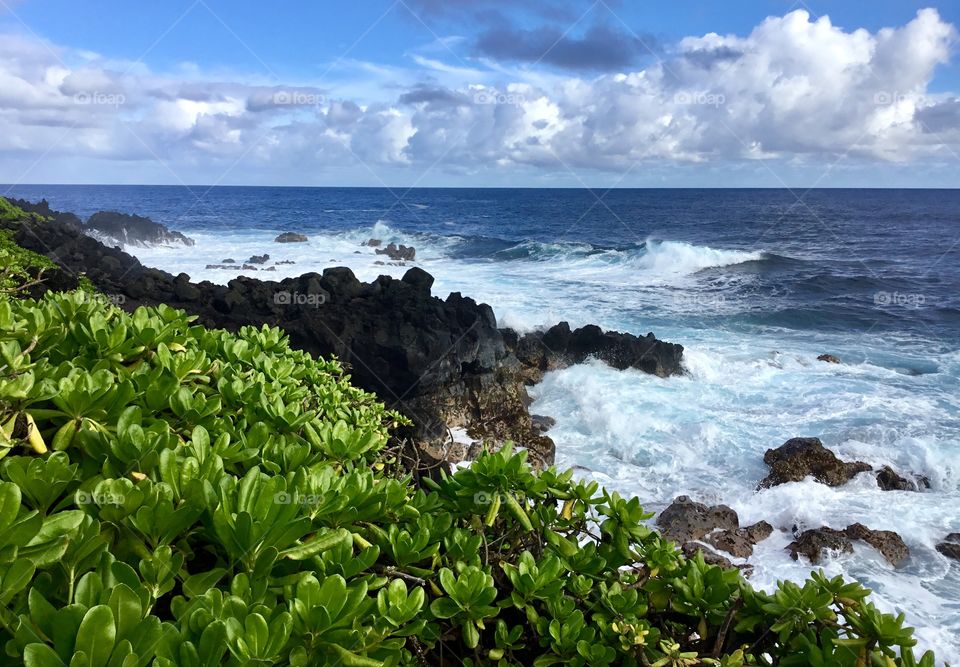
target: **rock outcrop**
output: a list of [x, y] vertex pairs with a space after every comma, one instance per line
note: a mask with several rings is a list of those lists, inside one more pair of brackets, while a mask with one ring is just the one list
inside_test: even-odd
[[275, 242], [280, 243], [308, 242], [308, 237], [302, 234], [291, 232], [285, 232], [280, 234], [275, 238]]
[[252, 264], [263, 264], [267, 262], [270, 258], [270, 254], [263, 254], [261, 255], [254, 255], [247, 259], [245, 263]]
[[954, 560], [960, 561], [960, 533], [952, 533], [947, 535], [944, 541], [936, 545], [936, 550], [943, 555]]
[[592, 356], [619, 370], [634, 368], [663, 377], [682, 374], [682, 346], [658, 340], [652, 333], [640, 337], [627, 333], [605, 331], [594, 325], [588, 325], [574, 330], [564, 321], [544, 331], [528, 333], [520, 336], [514, 332], [508, 332], [506, 342], [526, 368], [530, 385], [538, 383], [545, 372], [583, 362]]
[[877, 549], [886, 560], [895, 566], [899, 566], [909, 558], [909, 549], [902, 539], [896, 532], [884, 530], [873, 530], [859, 523], [855, 523], [842, 530], [825, 527], [806, 530], [799, 534], [787, 548], [792, 558], [796, 561], [802, 554], [813, 564], [819, 564], [824, 552], [853, 553], [852, 540], [863, 541]]
[[703, 549], [702, 543], [738, 558], [746, 558], [752, 555], [754, 546], [771, 535], [774, 529], [769, 523], [762, 521], [748, 527], [740, 527], [738, 515], [733, 509], [725, 505], [710, 506], [693, 501], [688, 496], [678, 496], [658, 517], [656, 521], [662, 535], [681, 544], [686, 554], [700, 550], [712, 558], [711, 562], [721, 562], [726, 559], [722, 556]]
[[414, 261], [416, 253], [416, 249], [402, 244], [398, 246], [394, 243], [390, 243], [384, 248], [377, 247], [374, 252], [378, 255], [387, 255], [388, 258], [395, 261]]
[[841, 360], [837, 357], [831, 354], [822, 354], [817, 357], [818, 362], [819, 361], [836, 364], [840, 364]]
[[926, 476], [913, 474], [910, 479], [902, 476], [888, 466], [883, 466], [877, 473], [876, 478], [878, 486], [883, 490], [888, 491], [894, 490], [911, 491], [919, 491], [931, 487], [930, 481]]
[[[384, 275], [369, 283], [361, 283], [348, 268], [332, 268], [274, 282], [239, 276], [224, 286], [206, 282], [194, 283], [184, 274], [177, 276], [141, 265], [137, 259], [116, 248], [107, 247], [66, 224], [42, 223], [42, 227], [26, 223], [15, 228], [15, 239], [23, 246], [49, 256], [71, 276], [84, 272], [102, 292], [118, 297], [124, 308], [163, 303], [197, 315], [201, 324], [234, 330], [247, 324], [281, 326], [288, 334], [293, 345], [317, 356], [334, 354], [348, 366], [354, 384], [376, 393], [385, 403], [408, 415], [416, 425], [399, 436], [420, 443], [433, 443], [442, 454], [452, 428], [463, 428], [471, 438], [499, 443], [509, 439], [529, 449], [535, 465], [553, 463], [554, 443], [535, 426], [528, 411], [527, 385], [549, 368], [559, 368], [594, 355], [621, 368], [630, 366], [664, 375], [679, 373], [683, 347], [654, 339], [590, 329], [560, 345], [549, 332], [519, 337], [512, 331], [499, 329], [491, 307], [454, 292], [443, 300], [431, 294], [433, 278], [419, 267], [408, 270], [401, 280]], [[519, 340], [527, 341], [522, 354], [517, 354]], [[535, 346], [542, 349], [535, 357], [528, 353]], [[536, 342], [542, 335], [550, 344]]]
[[839, 459], [833, 452], [826, 448], [818, 438], [792, 438], [778, 448], [766, 450], [763, 461], [770, 466], [772, 472], [760, 483], [759, 488], [767, 488], [788, 482], [801, 481], [810, 475], [818, 482], [832, 486], [840, 486], [859, 473], [872, 470], [869, 464], [862, 462], [846, 462]]
[[137, 247], [168, 246], [176, 245], [193, 246], [195, 242], [179, 232], [170, 230], [165, 226], [146, 217], [110, 211], [100, 211], [91, 216], [83, 227], [84, 231], [108, 243], [114, 242]]

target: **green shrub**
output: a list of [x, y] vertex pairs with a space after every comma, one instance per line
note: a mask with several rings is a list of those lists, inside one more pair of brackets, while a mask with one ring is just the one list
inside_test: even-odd
[[[644, 523], [650, 517], [638, 503], [551, 468], [536, 474], [509, 445], [420, 488], [398, 470], [388, 437], [404, 419], [350, 384], [340, 365], [293, 350], [279, 329], [245, 327], [235, 334], [195, 326], [185, 314], [163, 306], [127, 314], [91, 294], [75, 292], [32, 301], [0, 298], [0, 629], [9, 664], [117, 666], [284, 665], [655, 665], [915, 665], [912, 631], [866, 602], [867, 590], [817, 573], [802, 586], [784, 582], [772, 596], [752, 590], [738, 573], [688, 559]], [[929, 653], [918, 664], [934, 665]]]

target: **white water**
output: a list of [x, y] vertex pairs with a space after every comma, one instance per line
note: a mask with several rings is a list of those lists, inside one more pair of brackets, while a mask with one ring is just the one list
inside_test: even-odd
[[[896, 570], [868, 546], [856, 543], [856, 553], [826, 561], [825, 570], [858, 578], [875, 590], [874, 600], [885, 610], [906, 612], [924, 648], [935, 648], [939, 659], [960, 662], [960, 568], [933, 550], [948, 532], [960, 531], [960, 399], [956, 391], [960, 362], [957, 352], [937, 355], [876, 334], [840, 335], [768, 328], [747, 333], [671, 322], [670, 315], [736, 313], [758, 306], [728, 298], [726, 287], [750, 277], [721, 277], [711, 286], [698, 281], [697, 271], [763, 259], [765, 253], [715, 249], [672, 241], [648, 241], [643, 249], [597, 251], [583, 244], [528, 244], [491, 259], [454, 260], [449, 257], [459, 238], [403, 235], [381, 222], [369, 229], [314, 237], [306, 244], [273, 244], [274, 232], [237, 232], [227, 236], [192, 234], [198, 244], [192, 249], [131, 249], [146, 264], [224, 284], [237, 273], [203, 268], [229, 258], [242, 262], [251, 255], [269, 252], [272, 260], [295, 260], [295, 265], [243, 274], [270, 280], [345, 264], [364, 281], [383, 273], [399, 277], [409, 268], [374, 264], [387, 259], [359, 243], [371, 237], [416, 246], [417, 264], [435, 276], [434, 294], [458, 291], [493, 305], [502, 325], [526, 329], [567, 319], [573, 326], [591, 322], [640, 334], [647, 332], [646, 318], [658, 316], [657, 336], [685, 344], [686, 377], [662, 379], [631, 370], [617, 371], [593, 362], [549, 374], [535, 390], [532, 411], [558, 420], [550, 435], [558, 444], [558, 466], [579, 466], [582, 474], [624, 492], [638, 495], [650, 509], [660, 510], [680, 493], [708, 503], [725, 503], [737, 510], [744, 525], [764, 519], [779, 529], [755, 550], [753, 583], [768, 588], [779, 579], [803, 579], [810, 564], [793, 562], [784, 551], [793, 527], [845, 526], [855, 522], [900, 533], [912, 551], [907, 566]], [[871, 476], [864, 474], [839, 489], [808, 481], [755, 492], [757, 482], [767, 473], [762, 454], [793, 436], [818, 436], [840, 456], [928, 476], [934, 487], [926, 493], [881, 492]], [[851, 362], [837, 365], [815, 361], [823, 351]]]

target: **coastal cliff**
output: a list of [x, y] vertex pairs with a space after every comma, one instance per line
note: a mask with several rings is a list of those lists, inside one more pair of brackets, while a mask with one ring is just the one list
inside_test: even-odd
[[432, 294], [433, 277], [418, 267], [410, 268], [400, 280], [384, 275], [369, 283], [360, 282], [350, 269], [340, 267], [271, 282], [239, 276], [224, 286], [208, 282], [193, 283], [186, 274], [174, 275], [142, 265], [135, 257], [86, 235], [75, 216], [52, 211], [44, 204], [39, 212], [49, 220], [27, 222], [12, 228], [17, 244], [49, 257], [61, 270], [48, 278], [62, 288], [82, 275], [127, 311], [141, 305], [167, 304], [197, 316], [201, 325], [236, 330], [245, 325], [281, 326], [289, 335], [293, 346], [316, 356], [336, 355], [349, 369], [353, 382], [412, 419], [414, 426], [399, 434], [418, 445], [414, 455], [425, 467], [440, 460], [456, 461], [475, 456], [480, 443], [498, 445], [508, 439], [530, 450], [530, 460], [540, 467], [554, 462], [554, 444], [531, 420], [527, 387], [540, 381], [544, 373], [595, 357], [619, 369], [633, 368], [663, 377], [682, 373], [683, 346], [659, 340], [651, 333], [641, 337], [588, 326], [573, 330], [564, 321], [544, 331], [524, 333], [498, 328], [493, 308], [455, 292], [442, 299]]

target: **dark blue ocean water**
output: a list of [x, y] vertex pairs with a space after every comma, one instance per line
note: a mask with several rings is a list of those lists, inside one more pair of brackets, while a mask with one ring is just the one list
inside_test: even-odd
[[762, 258], [701, 273], [705, 285], [739, 273], [753, 277], [736, 298], [756, 298], [755, 307], [744, 308], [733, 317], [702, 313], [705, 325], [774, 326], [856, 331], [884, 330], [957, 340], [960, 329], [960, 247], [960, 190], [653, 190], [433, 189], [299, 188], [103, 186], [18, 186], [8, 189], [11, 196], [48, 199], [53, 205], [86, 216], [102, 209], [136, 212], [188, 233], [233, 234], [241, 230], [297, 230], [311, 235], [371, 228], [378, 220], [415, 239], [419, 236], [458, 237], [458, 243], [448, 248], [450, 259], [466, 262], [550, 261], [567, 253], [578, 259], [594, 255], [614, 263], [642, 251], [649, 240], [665, 240], [716, 249], [763, 252]]
[[[558, 461], [623, 492], [638, 494], [651, 509], [660, 509], [679, 493], [735, 507], [744, 523], [765, 519], [780, 529], [760, 545], [751, 560], [758, 585], [805, 576], [810, 565], [791, 561], [784, 552], [792, 527], [845, 526], [853, 522], [900, 532], [912, 551], [909, 563], [896, 571], [867, 546], [827, 562], [826, 570], [855, 576], [873, 587], [881, 607], [906, 611], [923, 641], [944, 657], [960, 661], [960, 569], [933, 550], [936, 542], [960, 527], [960, 190], [710, 190], [376, 189], [78, 186], [15, 186], [9, 196], [48, 199], [54, 207], [88, 215], [103, 208], [146, 215], [196, 239], [194, 248], [130, 249], [146, 264], [223, 283], [237, 274], [205, 266], [267, 252], [272, 259], [296, 262], [248, 275], [271, 278], [347, 264], [365, 281], [384, 273], [400, 276], [409, 266], [390, 266], [361, 242], [373, 237], [417, 247], [417, 264], [436, 276], [435, 294], [459, 291], [491, 304], [503, 324], [525, 329], [565, 320], [656, 335], [685, 345], [686, 376], [665, 380], [590, 363], [550, 374], [534, 390], [533, 412], [554, 416]], [[868, 474], [836, 489], [808, 481], [755, 492], [764, 474], [763, 451], [795, 436], [817, 436], [840, 456], [928, 476], [934, 485], [928, 493], [882, 492]], [[275, 244], [272, 238], [281, 231], [301, 231], [311, 238], [306, 244]], [[828, 364], [815, 360], [822, 352], [838, 355], [844, 364]]]

